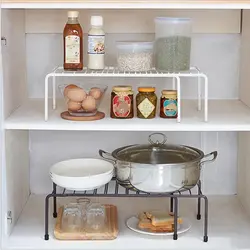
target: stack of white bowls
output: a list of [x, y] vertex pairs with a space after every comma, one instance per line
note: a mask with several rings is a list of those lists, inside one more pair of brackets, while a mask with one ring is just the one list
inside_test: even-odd
[[73, 159], [60, 162], [53, 165], [50, 170], [50, 176], [53, 182], [58, 185], [69, 190], [81, 191], [90, 190], [96, 189], [108, 183], [112, 179], [113, 175], [114, 167], [112, 163], [100, 159], [88, 158], [83, 158], [81, 159]]

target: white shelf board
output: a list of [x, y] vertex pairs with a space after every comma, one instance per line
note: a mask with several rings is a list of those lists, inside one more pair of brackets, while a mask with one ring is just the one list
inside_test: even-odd
[[[250, 228], [250, 221], [240, 204], [236, 196], [218, 196], [208, 197], [209, 203], [209, 229], [208, 233], [209, 239], [207, 243], [203, 243], [203, 220], [199, 221], [196, 220], [196, 199], [184, 199], [180, 201], [180, 215], [183, 217], [188, 217], [192, 224], [191, 230], [180, 236], [177, 241], [173, 241], [172, 237], [156, 237], [141, 235], [132, 231], [126, 227], [125, 222], [127, 218], [147, 209], [167, 209], [169, 199], [161, 198], [93, 198], [102, 203], [116, 204], [118, 208], [119, 234], [117, 239], [109, 241], [62, 241], [56, 240], [53, 236], [53, 229], [55, 221], [52, 217], [52, 209], [50, 209], [50, 218], [49, 229], [50, 237], [49, 241], [44, 241], [44, 196], [31, 195], [12, 233], [6, 242], [6, 249], [60, 249], [103, 250], [101, 249], [110, 250], [149, 250], [153, 249], [162, 250], [170, 249], [187, 250], [198, 250], [207, 249], [212, 250], [225, 249], [230, 250], [245, 249], [250, 249], [250, 240], [249, 236]], [[60, 204], [70, 201], [64, 198], [59, 200]], [[52, 199], [50, 203], [52, 206]]]
[[197, 103], [193, 100], [187, 100], [182, 102], [182, 119], [181, 123], [177, 123], [175, 119], [163, 119], [159, 117], [148, 120], [136, 118], [125, 120], [111, 119], [109, 112], [109, 104], [108, 100], [104, 101], [101, 107], [108, 107], [105, 109], [99, 109], [107, 114], [104, 119], [98, 121], [84, 122], [74, 122], [61, 119], [60, 114], [64, 109], [64, 104], [59, 104], [57, 110], [52, 110], [52, 106], [50, 103], [49, 118], [47, 122], [44, 121], [44, 99], [29, 99], [26, 103], [21, 106], [8, 117], [5, 121], [5, 129], [36, 130], [68, 130], [91, 131], [250, 131], [250, 108], [238, 100], [210, 100], [209, 105], [208, 122], [204, 122], [204, 111], [197, 111]]
[[250, 9], [250, 0], [156, 0], [152, 1], [142, 0], [129, 0], [125, 1], [121, 0], [84, 0], [86, 1], [80, 0], [2, 0], [2, 8], [15, 8], [38, 9], [70, 9], [74, 8], [81, 9], [139, 9], [199, 9]]

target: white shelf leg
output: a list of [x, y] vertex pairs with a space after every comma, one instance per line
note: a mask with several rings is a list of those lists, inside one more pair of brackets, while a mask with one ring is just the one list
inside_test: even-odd
[[44, 99], [45, 103], [44, 110], [45, 117], [44, 118], [46, 122], [48, 119], [48, 85], [49, 75], [46, 75], [45, 80], [45, 101]]
[[176, 90], [176, 80], [175, 82], [176, 78], [174, 76], [172, 79], [172, 89], [175, 90]]
[[54, 74], [53, 76], [53, 110], [57, 109], [56, 108], [56, 78]]
[[206, 75], [203, 75], [204, 79], [205, 90], [204, 91], [204, 119], [206, 123], [208, 120], [208, 79]]
[[202, 110], [201, 109], [201, 98], [202, 100], [201, 91], [201, 78], [202, 77], [198, 76], [198, 111]]
[[177, 122], [181, 122], [181, 96], [180, 81], [180, 77], [176, 76], [177, 88], [177, 113], [178, 111], [177, 115], [178, 114], [177, 118]]

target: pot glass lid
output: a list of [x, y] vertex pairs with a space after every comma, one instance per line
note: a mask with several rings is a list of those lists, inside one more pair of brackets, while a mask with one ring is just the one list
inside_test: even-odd
[[166, 140], [165, 135], [161, 134], [165, 137], [162, 142], [152, 140], [152, 136], [157, 134], [156, 133], [149, 136], [149, 140], [150, 144], [142, 144], [134, 145], [123, 147], [118, 149], [113, 152], [113, 156], [117, 159], [123, 161], [138, 163], [149, 164], [171, 164], [186, 163], [194, 161], [200, 161], [203, 157], [203, 152], [197, 149], [191, 147], [179, 145], [169, 144], [165, 144]]

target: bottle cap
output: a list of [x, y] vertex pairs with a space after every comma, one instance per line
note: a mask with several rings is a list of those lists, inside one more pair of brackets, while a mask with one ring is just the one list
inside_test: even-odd
[[78, 18], [79, 14], [79, 12], [77, 11], [68, 11], [68, 18]]
[[91, 25], [94, 26], [103, 26], [103, 17], [101, 16], [91, 16]]
[[140, 92], [147, 92], [147, 93], [151, 92], [155, 92], [155, 88], [153, 87], [139, 87], [138, 90]]

